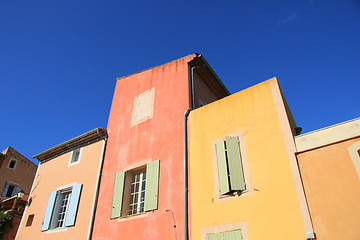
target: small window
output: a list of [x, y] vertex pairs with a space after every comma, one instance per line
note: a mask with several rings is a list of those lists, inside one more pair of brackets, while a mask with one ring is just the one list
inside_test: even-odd
[[34, 217], [34, 214], [30, 214], [32, 215], [29, 215], [25, 226], [28, 227], [32, 225]]
[[114, 189], [113, 194], [111, 214], [111, 218], [124, 217], [143, 213], [148, 211], [157, 209], [158, 198], [159, 166], [159, 161], [160, 160], [150, 162], [142, 167], [127, 171], [115, 174]]
[[50, 193], [42, 225], [42, 231], [45, 231], [51, 229], [69, 227], [75, 225], [75, 221], [82, 187], [82, 184], [76, 184], [71, 187], [69, 187], [56, 191]]
[[80, 163], [80, 159], [82, 151], [82, 148], [78, 148], [78, 149], [73, 150], [70, 158], [69, 165], [70, 166]]
[[14, 159], [10, 159], [8, 166], [9, 169], [15, 170], [17, 162], [18, 161]]

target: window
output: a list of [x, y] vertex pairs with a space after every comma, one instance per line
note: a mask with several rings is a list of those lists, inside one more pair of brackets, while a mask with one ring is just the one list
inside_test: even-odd
[[8, 166], [9, 169], [15, 170], [17, 162], [17, 160], [15, 159], [10, 159]]
[[242, 234], [240, 229], [238, 230], [230, 231], [217, 233], [207, 234], [206, 239], [207, 240], [241, 240], [243, 239]]
[[82, 148], [78, 148], [78, 149], [73, 150], [71, 155], [70, 158], [69, 165], [67, 166], [70, 166], [80, 163], [80, 159], [82, 151]]
[[32, 225], [34, 217], [34, 214], [31, 214], [30, 216], [29, 214], [25, 227], [28, 227]]
[[2, 192], [2, 196], [5, 197], [9, 198], [10, 197], [14, 196], [19, 193], [21, 189], [20, 185], [9, 181], [7, 182], [6, 182]]
[[130, 192], [129, 207], [127, 213], [127, 215], [131, 215], [140, 213], [144, 212], [145, 194], [146, 173], [145, 169], [144, 169], [139, 172], [133, 173], [131, 176], [131, 183]]
[[51, 229], [69, 227], [75, 225], [75, 221], [81, 192], [82, 184], [75, 184], [75, 185], [51, 192], [49, 196], [41, 230], [44, 231]]
[[247, 223], [245, 222], [237, 222], [233, 223], [234, 222], [222, 225], [211, 226], [202, 228], [201, 229], [201, 240], [248, 240]]
[[216, 143], [216, 151], [218, 167], [219, 185], [219, 190], [221, 195], [237, 192], [239, 194], [246, 189], [246, 187], [243, 169], [241, 156], [238, 137], [228, 136]]
[[115, 174], [114, 186], [111, 211], [111, 218], [124, 217], [138, 214], [157, 209], [158, 201], [159, 167], [160, 160], [156, 160], [148, 163], [144, 166], [127, 171], [120, 172]]

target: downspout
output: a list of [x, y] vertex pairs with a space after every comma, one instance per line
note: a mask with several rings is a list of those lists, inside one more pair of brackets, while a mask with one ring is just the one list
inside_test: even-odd
[[192, 109], [190, 108], [186, 110], [185, 109], [184, 116], [184, 146], [184, 161], [183, 165], [184, 169], [183, 168], [184, 174], [184, 193], [183, 191], [184, 197], [184, 240], [187, 240], [188, 238], [188, 168], [187, 164], [188, 160], [187, 155], [187, 118], [189, 114]]
[[90, 224], [88, 232], [88, 236], [87, 239], [90, 240], [92, 237], [92, 235], [94, 224], [96, 209], [97, 205], [99, 188], [101, 177], [101, 176], [103, 165], [107, 140], [107, 133], [104, 138], [99, 132], [99, 128], [97, 131], [97, 134], [101, 137], [104, 142], [103, 143], [103, 147], [101, 156], [101, 160], [99, 166], [98, 175], [95, 189], [95, 193], [94, 197], [92, 210]]
[[184, 157], [183, 164], [184, 170], [183, 168], [184, 174], [184, 187], [183, 191], [184, 199], [184, 240], [188, 240], [189, 239], [188, 234], [188, 164], [187, 141], [188, 143], [187, 134], [187, 118], [191, 110], [195, 109], [195, 103], [194, 82], [194, 69], [200, 68], [206, 66], [206, 64], [202, 64], [204, 65], [191, 67], [190, 72], [191, 84], [190, 88], [191, 88], [190, 94], [191, 92], [191, 97], [188, 99], [191, 99], [190, 106], [191, 107], [184, 111], [183, 124], [185, 125], [183, 126], [184, 132], [183, 131], [184, 139], [183, 145]]

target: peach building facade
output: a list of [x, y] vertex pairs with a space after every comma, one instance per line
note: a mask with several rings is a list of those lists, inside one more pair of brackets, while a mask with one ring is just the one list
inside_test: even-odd
[[230, 94], [220, 81], [202, 56], [193, 54], [171, 62], [118, 79], [116, 85], [107, 128], [109, 136], [105, 157], [101, 183], [92, 239], [102, 240], [120, 238], [126, 240], [138, 239], [157, 240], [184, 239], [187, 235], [187, 209], [185, 205], [187, 201], [186, 170], [184, 164], [184, 113], [188, 108], [195, 108]]
[[37, 169], [36, 165], [14, 149], [8, 146], [0, 155], [0, 189], [1, 193], [0, 200], [4, 200], [5, 199], [13, 196], [22, 191], [26, 194], [29, 194]]
[[360, 207], [359, 203], [360, 199], [360, 118], [332, 126], [294, 137], [297, 149], [297, 158], [314, 228], [318, 240], [353, 239], [359, 239], [360, 233]]
[[97, 191], [100, 178], [100, 173], [103, 161], [103, 155], [105, 150], [107, 133], [105, 129], [97, 128], [47, 150], [34, 156], [40, 163], [30, 195], [29, 201], [24, 213], [17, 235], [16, 239], [20, 240], [31, 239], [87, 239], [91, 236], [92, 226], [92, 221], [96, 205]]

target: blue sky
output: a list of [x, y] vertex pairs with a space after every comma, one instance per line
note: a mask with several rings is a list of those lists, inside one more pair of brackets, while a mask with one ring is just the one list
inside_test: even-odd
[[218, 1], [99, 1], [36, 0], [30, 1], [0, 0], [0, 91], [1, 125], [0, 150], [11, 146], [30, 159], [33, 155], [96, 127], [106, 127], [116, 78], [131, 74], [197, 52], [203, 55], [230, 91], [234, 93], [273, 77], [277, 77], [297, 124], [303, 128], [303, 133], [355, 118], [360, 117], [359, 99], [360, 75], [360, 4], [359, 0], [257, 1], [234, 0]]

